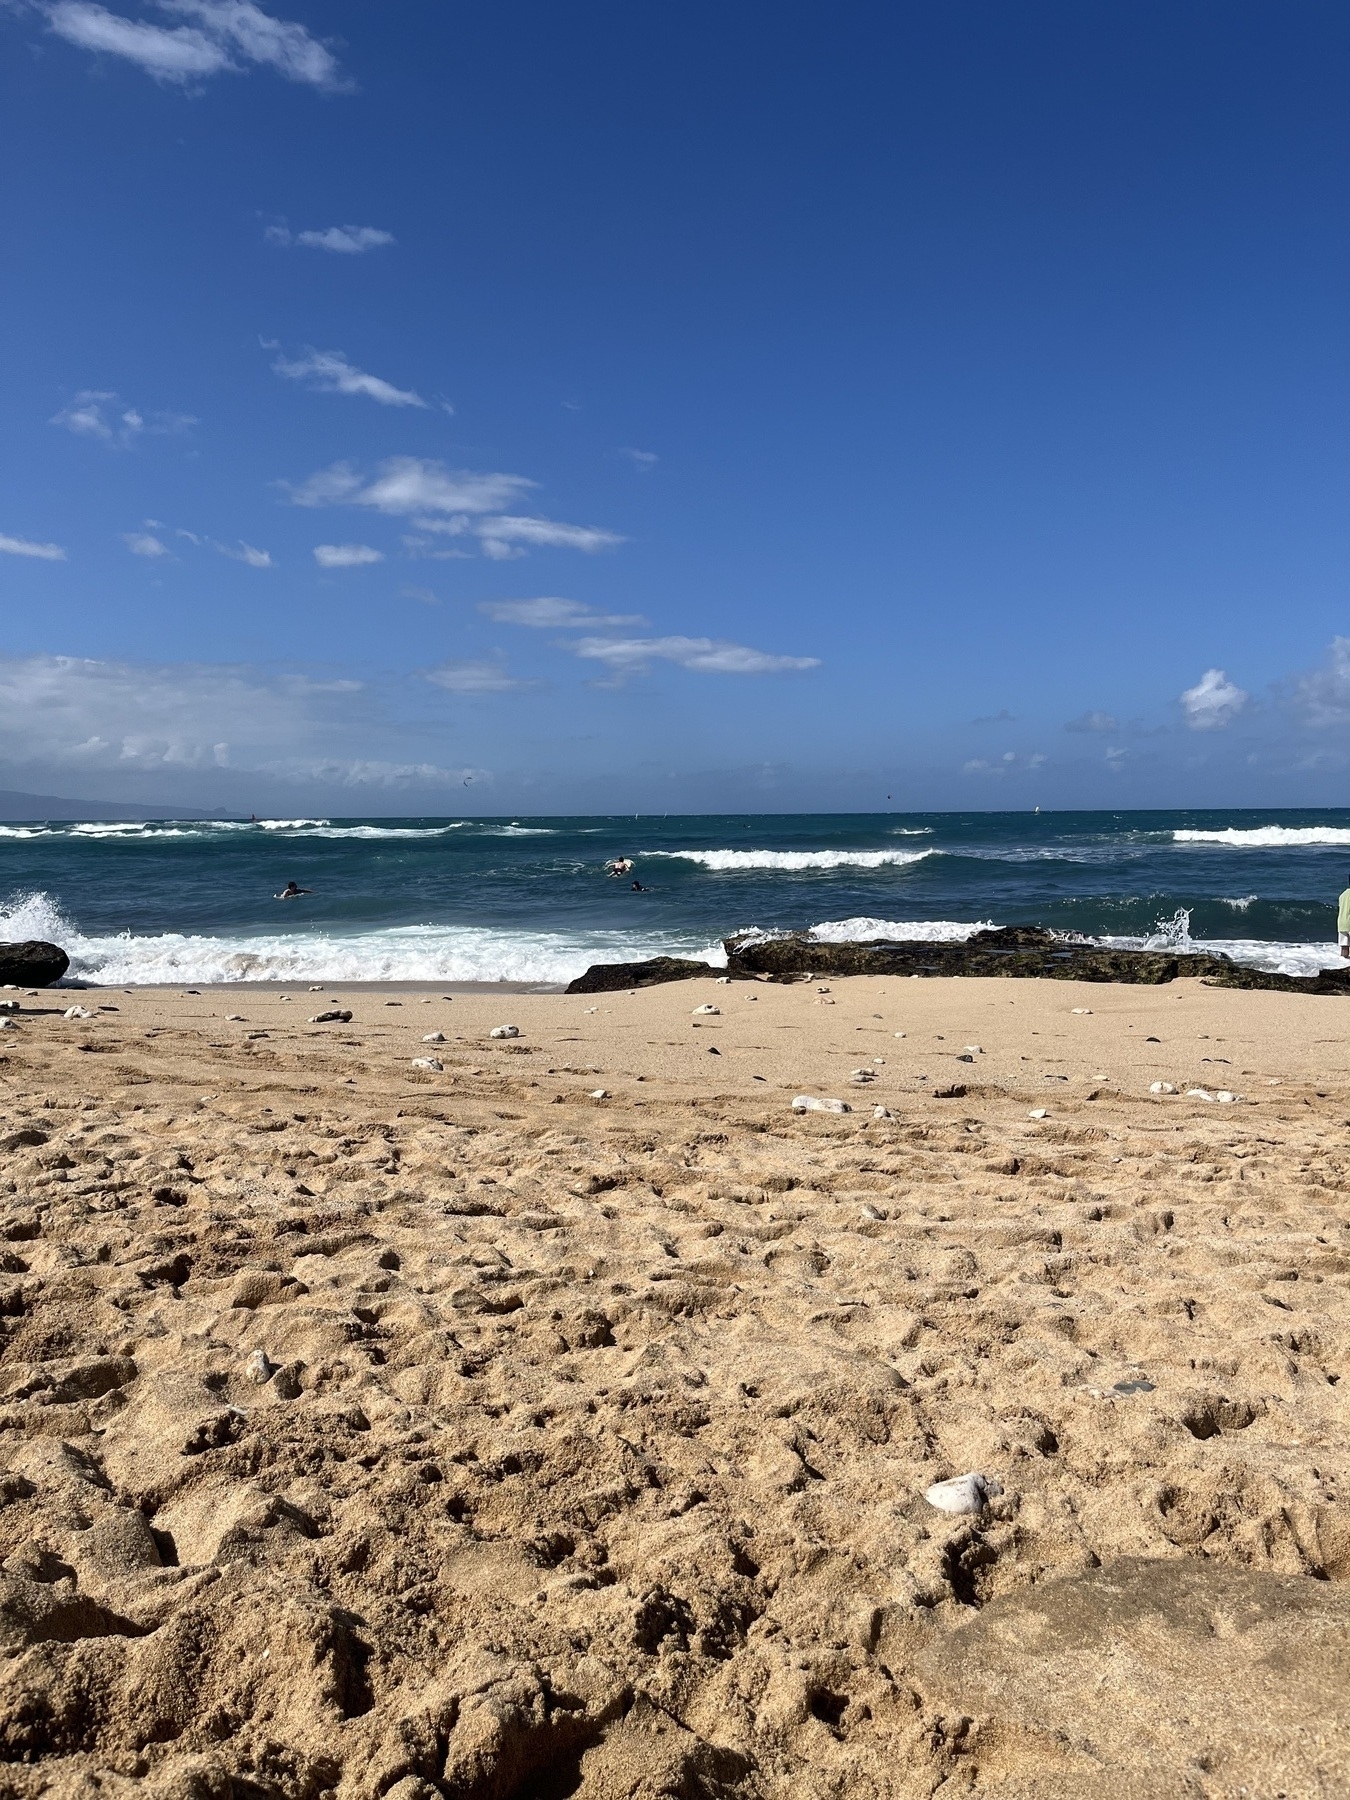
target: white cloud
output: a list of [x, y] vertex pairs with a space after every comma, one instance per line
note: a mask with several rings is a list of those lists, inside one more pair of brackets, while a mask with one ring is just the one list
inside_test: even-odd
[[329, 545], [322, 544], [314, 547], [313, 555], [320, 567], [327, 569], [348, 568], [379, 563], [385, 559], [382, 552], [370, 546], [359, 544]]
[[1035, 753], [1024, 757], [1013, 751], [1007, 751], [997, 761], [981, 758], [968, 760], [963, 765], [962, 773], [988, 776], [996, 779], [1018, 773], [1035, 772], [1045, 765], [1048, 759], [1043, 753]]
[[1249, 695], [1229, 680], [1223, 669], [1211, 668], [1205, 672], [1195, 686], [1183, 692], [1180, 699], [1189, 727], [1196, 730], [1210, 730], [1225, 727], [1242, 712], [1249, 700]]
[[275, 567], [270, 552], [256, 548], [241, 540], [237, 547], [228, 546], [222, 543], [213, 541], [212, 547], [220, 554], [228, 558], [241, 562], [250, 567], [260, 569], [269, 569]]
[[577, 526], [540, 518], [523, 516], [503, 516], [481, 520], [473, 528], [482, 541], [484, 554], [495, 560], [506, 560], [525, 553], [516, 546], [525, 544], [535, 547], [561, 547], [574, 549], [590, 554], [619, 545], [626, 540], [617, 534], [597, 528]]
[[[343, 504], [368, 506], [391, 515], [432, 514], [476, 514], [494, 512], [536, 485], [523, 477], [500, 473], [482, 474], [448, 469], [438, 461], [399, 455], [385, 460], [369, 482], [348, 463], [337, 463], [289, 489], [294, 504], [308, 506]], [[418, 521], [421, 529], [436, 529], [440, 526]]]
[[275, 372], [289, 379], [305, 382], [316, 391], [367, 397], [386, 406], [426, 408], [427, 404], [415, 391], [398, 389], [389, 382], [354, 367], [342, 352], [307, 349], [300, 358], [291, 361], [282, 356], [272, 365]]
[[130, 552], [134, 555], [150, 559], [156, 559], [169, 556], [170, 552], [161, 540], [149, 533], [125, 533], [122, 538]]
[[493, 693], [515, 690], [534, 685], [511, 677], [498, 665], [485, 662], [465, 661], [452, 661], [426, 672], [426, 680], [452, 693], [463, 694]]
[[653, 660], [665, 660], [695, 672], [718, 674], [765, 674], [820, 667], [819, 658], [778, 655], [727, 642], [703, 638], [668, 636], [656, 638], [583, 638], [574, 647], [579, 657], [600, 661], [618, 675], [643, 672]]
[[131, 61], [158, 80], [183, 84], [221, 73], [239, 73], [247, 63], [269, 67], [286, 79], [333, 91], [345, 85], [332, 53], [300, 25], [274, 18], [250, 0], [156, 0], [157, 10], [192, 22], [172, 27], [127, 18], [89, 0], [56, 0], [43, 6], [51, 31], [76, 46]]
[[631, 625], [644, 625], [648, 622], [640, 615], [607, 615], [598, 613], [581, 603], [559, 597], [541, 597], [532, 599], [485, 602], [479, 604], [478, 610], [494, 621], [536, 628], [564, 629], [617, 627]]
[[0, 554], [12, 555], [51, 561], [66, 561], [66, 551], [58, 545], [51, 543], [41, 543], [0, 533]]
[[285, 225], [275, 225], [267, 228], [264, 234], [268, 241], [281, 246], [295, 244], [336, 254], [359, 255], [396, 242], [394, 235], [378, 228], [350, 225], [334, 226], [319, 230], [304, 230], [293, 235]]
[[73, 405], [55, 414], [48, 423], [66, 428], [76, 435], [88, 436], [107, 443], [119, 442], [127, 446], [144, 434], [163, 436], [181, 433], [198, 422], [192, 415], [161, 411], [145, 415], [135, 407], [125, 406], [118, 412], [119, 402], [116, 393], [106, 390], [84, 390], [76, 394]]
[[1330, 645], [1327, 666], [1299, 679], [1292, 691], [1295, 709], [1309, 725], [1319, 728], [1342, 724], [1350, 718], [1350, 638], [1336, 637]]
[[658, 454], [630, 447], [623, 447], [619, 453], [630, 460], [636, 468], [645, 472], [655, 466], [659, 460]]

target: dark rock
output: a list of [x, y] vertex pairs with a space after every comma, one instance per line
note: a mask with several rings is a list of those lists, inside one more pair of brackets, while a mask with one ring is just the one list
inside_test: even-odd
[[43, 941], [32, 940], [24, 942], [0, 944], [0, 984], [24, 987], [46, 987], [61, 979], [69, 969], [69, 957], [60, 947]]
[[[1236, 964], [1223, 954], [1114, 948], [1031, 925], [979, 931], [965, 941], [944, 943], [898, 939], [851, 943], [822, 943], [801, 934], [767, 938], [743, 936], [726, 939], [727, 974], [732, 979], [768, 979], [781, 982], [854, 975], [883, 976], [970, 976], [1059, 979], [1158, 986], [1183, 977], [1203, 977], [1214, 986], [1324, 995], [1350, 995], [1350, 968], [1325, 970], [1312, 977], [1290, 977]], [[669, 981], [715, 976], [718, 972], [706, 964], [659, 957], [646, 962], [594, 966], [569, 986], [568, 993], [617, 991]]]
[[716, 977], [720, 972], [706, 963], [666, 957], [659, 957], [645, 961], [612, 965], [594, 965], [568, 985], [567, 994], [583, 994], [622, 991], [680, 980]]

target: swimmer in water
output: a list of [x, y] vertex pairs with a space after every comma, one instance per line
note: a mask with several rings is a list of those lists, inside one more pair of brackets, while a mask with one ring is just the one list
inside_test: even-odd
[[633, 865], [631, 859], [624, 857], [619, 857], [606, 864], [606, 871], [610, 878], [620, 878], [632, 873]]
[[301, 888], [291, 879], [282, 891], [274, 897], [280, 900], [288, 900], [311, 894], [312, 890]]

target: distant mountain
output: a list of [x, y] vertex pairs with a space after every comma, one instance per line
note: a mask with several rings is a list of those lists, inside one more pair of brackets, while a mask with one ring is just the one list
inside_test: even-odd
[[193, 820], [220, 816], [196, 809], [163, 805], [156, 806], [100, 801], [81, 801], [0, 789], [0, 821], [15, 823], [50, 821], [138, 821], [167, 818]]

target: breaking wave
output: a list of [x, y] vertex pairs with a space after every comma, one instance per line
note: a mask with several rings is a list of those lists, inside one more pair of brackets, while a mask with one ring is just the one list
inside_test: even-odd
[[1350, 828], [1266, 826], [1248, 829], [1235, 828], [1219, 830], [1177, 829], [1172, 834], [1174, 843], [1205, 844], [1242, 849], [1259, 848], [1350, 847]]

